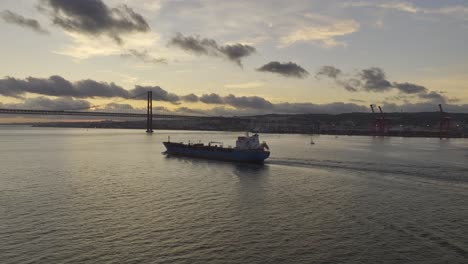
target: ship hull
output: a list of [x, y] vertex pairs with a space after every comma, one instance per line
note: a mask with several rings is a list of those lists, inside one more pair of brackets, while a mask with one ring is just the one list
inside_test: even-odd
[[269, 158], [270, 152], [261, 150], [241, 150], [225, 148], [217, 147], [193, 147], [185, 144], [168, 142], [162, 142], [167, 149], [166, 154], [171, 155], [183, 156], [206, 159], [228, 161], [238, 162], [259, 163], [263, 163], [265, 159]]

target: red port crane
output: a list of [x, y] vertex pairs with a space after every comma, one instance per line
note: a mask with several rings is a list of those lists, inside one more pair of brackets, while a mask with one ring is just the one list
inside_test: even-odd
[[[378, 106], [380, 112], [380, 116], [376, 116], [374, 121], [372, 122], [371, 129], [371, 134], [374, 136], [385, 136], [386, 132], [387, 134], [388, 129], [387, 125], [388, 121], [385, 117], [382, 109], [381, 106]], [[370, 107], [373, 114], [376, 115], [376, 113], [374, 109], [374, 105], [371, 104]]]

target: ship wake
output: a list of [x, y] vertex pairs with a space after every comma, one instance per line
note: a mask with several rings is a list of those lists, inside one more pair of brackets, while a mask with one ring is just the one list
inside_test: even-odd
[[386, 163], [364, 162], [329, 160], [307, 159], [283, 158], [276, 158], [272, 157], [265, 163], [270, 165], [287, 166], [310, 168], [319, 168], [345, 170], [349, 170], [357, 172], [373, 172], [377, 174], [397, 175], [410, 177], [418, 177], [422, 179], [440, 181], [447, 181], [456, 184], [468, 184], [468, 169], [460, 167], [450, 166], [429, 165], [423, 166], [424, 165], [406, 164]]

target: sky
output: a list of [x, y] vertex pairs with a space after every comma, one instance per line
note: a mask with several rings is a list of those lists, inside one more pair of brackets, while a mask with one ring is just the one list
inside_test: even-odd
[[2, 39], [0, 50], [0, 108], [17, 108], [63, 110], [82, 109], [96, 105], [95, 109], [131, 110], [138, 111], [146, 104], [139, 95], [148, 90], [153, 90], [155, 111], [190, 114], [237, 115], [277, 113], [323, 113], [368, 112], [370, 104], [381, 105], [386, 112], [407, 111], [437, 111], [437, 104], [442, 104], [450, 112], [468, 112], [468, 1], [457, 0], [379, 1], [337, 1], [293, 0], [289, 1], [151, 0], [1, 0], [0, 5], [0, 32]]

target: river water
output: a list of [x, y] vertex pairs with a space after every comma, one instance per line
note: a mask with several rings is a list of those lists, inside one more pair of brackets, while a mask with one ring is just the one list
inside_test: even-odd
[[172, 141], [222, 141], [227, 145], [233, 145], [238, 132], [156, 131], [152, 136], [138, 130], [33, 128], [1, 126], [0, 131], [0, 263], [468, 263], [468, 139], [391, 138], [314, 136], [315, 145], [310, 145], [310, 135], [290, 135], [262, 134], [260, 139], [268, 142], [273, 155], [263, 165], [251, 165], [164, 156], [162, 142], [170, 135]]

